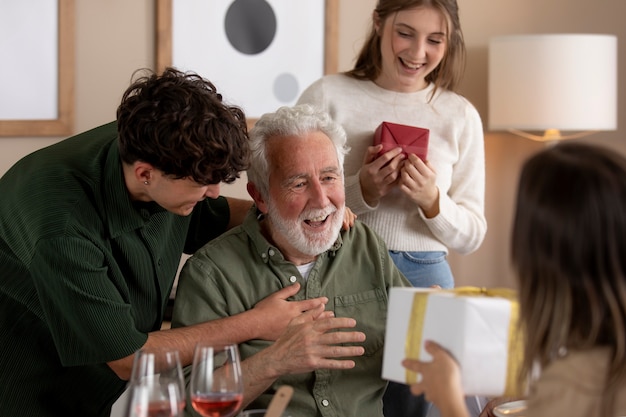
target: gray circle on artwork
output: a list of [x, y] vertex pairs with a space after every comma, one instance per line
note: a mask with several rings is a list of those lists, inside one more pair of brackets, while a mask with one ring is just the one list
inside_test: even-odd
[[226, 14], [224, 22], [224, 27], [227, 38], [234, 49], [244, 54], [253, 55], [263, 52], [272, 42], [275, 36], [277, 25], [276, 16], [271, 5], [264, 0], [235, 0], [229, 7]]
[[277, 76], [274, 82], [273, 87], [273, 91], [275, 96], [279, 101], [287, 103], [295, 100], [298, 95], [299, 90], [299, 86], [296, 77], [289, 73], [284, 73]]

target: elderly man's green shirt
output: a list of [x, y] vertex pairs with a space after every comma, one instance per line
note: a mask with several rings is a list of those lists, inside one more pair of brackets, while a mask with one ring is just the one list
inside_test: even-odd
[[[187, 262], [181, 271], [173, 315], [172, 327], [191, 324], [233, 315], [250, 309], [260, 300], [280, 289], [299, 281], [303, 289], [292, 299], [299, 300], [325, 296], [329, 299], [326, 309], [334, 311], [336, 317], [351, 317], [357, 321], [356, 330], [366, 333], [365, 356], [355, 358], [356, 368], [347, 370], [319, 370], [312, 373], [285, 376], [278, 379], [270, 390], [253, 402], [249, 408], [266, 408], [275, 390], [282, 384], [292, 385], [295, 391], [286, 413], [293, 416], [356, 417], [382, 417], [382, 397], [387, 382], [381, 379], [382, 356], [388, 297], [388, 289], [393, 286], [411, 286], [393, 263], [381, 238], [359, 221], [349, 231], [344, 231], [331, 249], [319, 255], [307, 279], [303, 278], [294, 264], [285, 260], [279, 249], [269, 244], [261, 233], [259, 222], [253, 208], [246, 218], [243, 225], [235, 228], [214, 240], [199, 250]], [[267, 341], [253, 340], [240, 345], [241, 357], [246, 358], [269, 345]]]
[[224, 231], [229, 219], [228, 206], [224, 199], [209, 201], [197, 205], [192, 215], [185, 217], [173, 214], [153, 203], [138, 203], [131, 200], [125, 185], [118, 149], [116, 123], [110, 123], [35, 152], [15, 164], [0, 180], [0, 341], [2, 348], [0, 359], [0, 414], [8, 416], [109, 416], [110, 408], [126, 385], [105, 363], [130, 355], [145, 343], [148, 332], [159, 329], [184, 248], [191, 252]]

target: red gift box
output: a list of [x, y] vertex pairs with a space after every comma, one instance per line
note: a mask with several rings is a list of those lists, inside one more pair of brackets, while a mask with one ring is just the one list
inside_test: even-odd
[[388, 151], [398, 147], [402, 147], [404, 155], [415, 154], [424, 161], [426, 160], [429, 140], [429, 130], [427, 129], [411, 126], [387, 122], [382, 122], [375, 131], [374, 138], [374, 145], [383, 144], [383, 147], [379, 154], [380, 155]]

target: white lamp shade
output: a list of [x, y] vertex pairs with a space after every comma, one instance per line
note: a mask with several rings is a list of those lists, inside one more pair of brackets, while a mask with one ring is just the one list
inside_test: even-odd
[[597, 130], [615, 130], [617, 126], [617, 37], [610, 35], [586, 34], [551, 34], [547, 35], [525, 35], [503, 36], [492, 38], [489, 44], [489, 94], [489, 130], [517, 129], [531, 131], [544, 131], [550, 129], [570, 131]]

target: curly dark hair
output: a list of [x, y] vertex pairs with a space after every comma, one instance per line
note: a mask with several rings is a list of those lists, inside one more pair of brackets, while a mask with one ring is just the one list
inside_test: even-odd
[[245, 115], [240, 108], [223, 103], [222, 97], [211, 82], [194, 73], [185, 73], [173, 68], [167, 68], [160, 76], [149, 70], [140, 70], [148, 72], [134, 81], [124, 94], [117, 112], [120, 158], [126, 163], [131, 164], [139, 160], [150, 164], [167, 175], [177, 179], [190, 178], [203, 185], [214, 184], [221, 182], [231, 183], [239, 177], [239, 173], [247, 169], [249, 160], [249, 148]]

